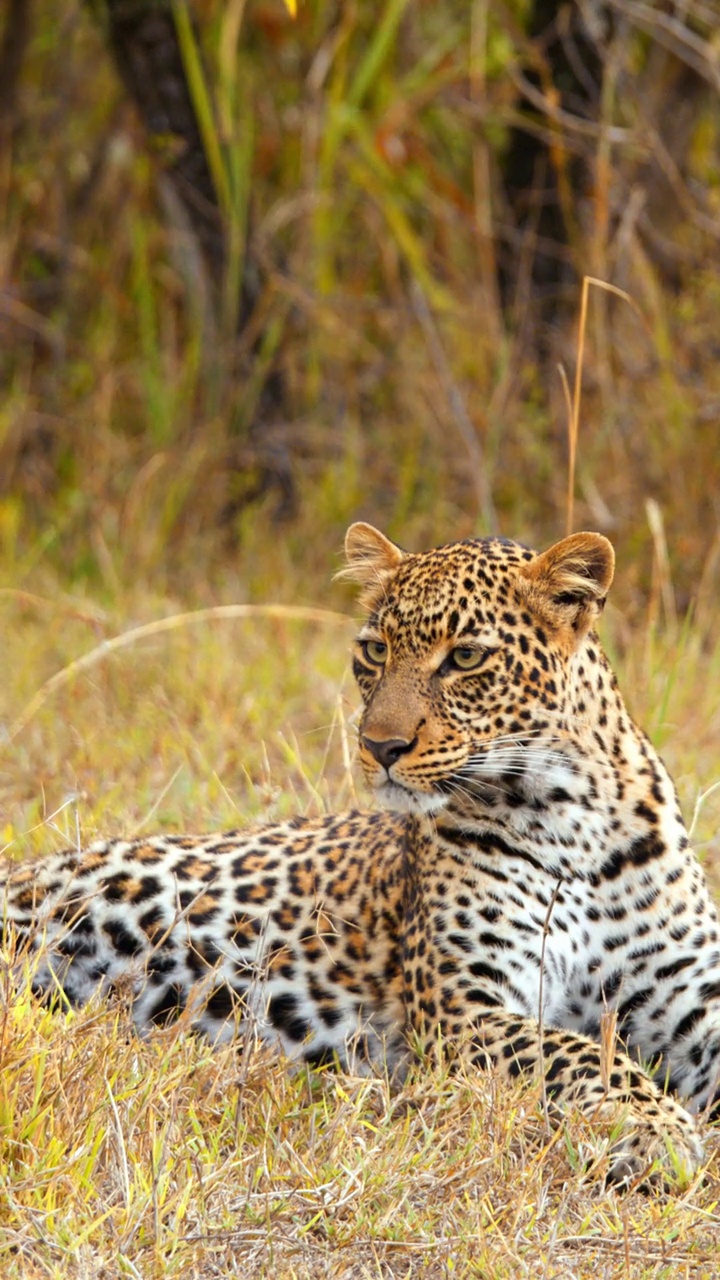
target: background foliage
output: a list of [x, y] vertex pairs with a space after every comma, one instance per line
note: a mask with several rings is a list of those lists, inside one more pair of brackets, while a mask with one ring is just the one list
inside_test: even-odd
[[493, 528], [538, 543], [562, 529], [566, 480], [566, 415], [558, 362], [573, 383], [579, 282], [587, 273], [628, 289], [636, 305], [594, 294], [585, 356], [576, 525], [606, 529], [619, 545], [633, 587], [648, 588], [652, 559], [644, 501], [653, 497], [661, 508], [681, 609], [687, 605], [717, 543], [718, 299], [718, 46], [710, 5], [649, 8], [621, 0], [598, 10], [591, 40], [580, 18], [585, 6], [510, 1], [305, 3], [294, 22], [281, 3], [203, 0], [190, 11], [179, 1], [171, 10], [207, 155], [200, 219], [215, 186], [224, 256], [215, 278], [168, 175], [184, 156], [197, 157], [197, 140], [168, 132], [161, 91], [169, 60], [139, 66], [142, 125], [115, 63], [133, 80], [127, 33], [138, 11], [169, 6], [113, 0], [92, 10], [69, 0], [51, 0], [32, 12], [12, 110], [6, 114], [2, 187], [2, 377], [0, 533], [10, 553], [49, 542], [72, 575], [108, 578], [108, 553], [118, 574], [180, 566], [192, 545], [192, 564], [214, 565], [259, 521], [285, 516], [288, 545], [336, 547], [343, 527], [360, 509], [409, 543]]

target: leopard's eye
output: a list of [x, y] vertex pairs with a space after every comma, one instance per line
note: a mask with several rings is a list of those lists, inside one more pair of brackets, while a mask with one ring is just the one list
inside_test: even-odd
[[483, 656], [482, 650], [470, 647], [458, 647], [452, 651], [450, 657], [451, 665], [460, 670], [465, 671], [471, 670], [479, 665]]
[[388, 654], [388, 647], [384, 642], [375, 640], [368, 640], [361, 642], [361, 647], [366, 658], [375, 665], [381, 666], [385, 664]]

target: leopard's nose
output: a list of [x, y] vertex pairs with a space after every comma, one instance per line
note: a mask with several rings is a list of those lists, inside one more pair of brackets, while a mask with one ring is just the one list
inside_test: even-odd
[[410, 741], [405, 739], [395, 738], [378, 741], [363, 734], [362, 741], [364, 746], [382, 767], [389, 771], [392, 765], [404, 754], [413, 749], [417, 742], [417, 737]]

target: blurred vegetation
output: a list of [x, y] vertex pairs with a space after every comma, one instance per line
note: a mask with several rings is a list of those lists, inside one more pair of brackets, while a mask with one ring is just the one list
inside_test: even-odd
[[[720, 140], [720, 50], [712, 3], [646, 5], [616, 0], [604, 7], [525, 0], [356, 0], [352, 5], [305, 0], [294, 22], [280, 0], [92, 0], [48, 0], [41, 6], [10, 3], [5, 9], [0, 178], [0, 544], [14, 581], [48, 558], [73, 580], [106, 584], [167, 572], [192, 590], [264, 538], [283, 545], [312, 581], [351, 518], [363, 513], [410, 545], [494, 529], [538, 544], [563, 531], [567, 472], [566, 409], [558, 363], [573, 384], [580, 281], [589, 273], [627, 289], [636, 305], [593, 291], [584, 361], [575, 525], [606, 530], [623, 552], [628, 601], [645, 599], [669, 573], [679, 610], [715, 583], [718, 557]], [[152, 51], [147, 14], [174, 32], [177, 48]], [[134, 21], [146, 26], [139, 63], [131, 41]]]

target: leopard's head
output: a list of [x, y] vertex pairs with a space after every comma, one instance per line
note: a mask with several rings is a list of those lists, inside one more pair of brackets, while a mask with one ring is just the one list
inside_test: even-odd
[[613, 575], [614, 553], [608, 540], [596, 533], [577, 533], [538, 554], [512, 541], [496, 538], [469, 540], [418, 554], [408, 554], [368, 524], [352, 524], [346, 538], [347, 569], [343, 572], [361, 585], [361, 601], [369, 613], [356, 641], [353, 668], [365, 704], [359, 730], [361, 760], [369, 782], [390, 808], [431, 813], [450, 806], [454, 811], [542, 794], [561, 788], [572, 763], [570, 748], [578, 739], [578, 705], [584, 714], [587, 703], [578, 700], [578, 655], [584, 655], [610, 687], [611, 680], [592, 628], [604, 604]]

